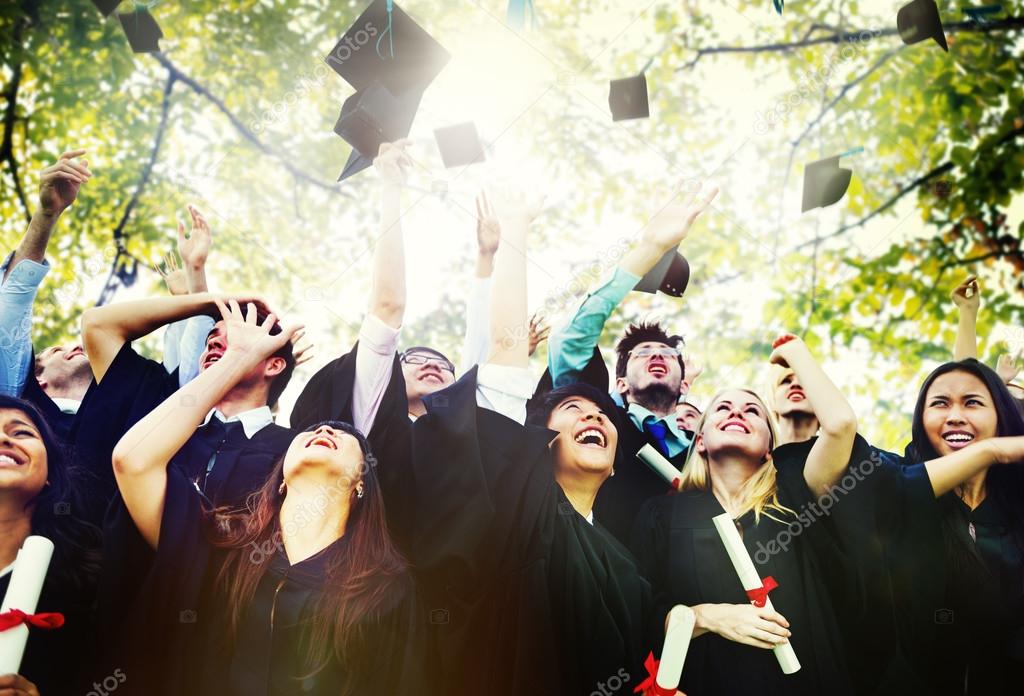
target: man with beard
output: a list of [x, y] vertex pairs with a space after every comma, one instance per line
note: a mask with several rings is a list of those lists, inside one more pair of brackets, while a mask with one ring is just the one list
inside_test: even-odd
[[[681, 335], [670, 335], [657, 321], [629, 325], [616, 348], [615, 389], [624, 401], [617, 414], [621, 423], [618, 448], [620, 455], [612, 476], [601, 488], [594, 505], [594, 516], [623, 543], [628, 543], [634, 519], [643, 502], [668, 490], [669, 484], [635, 456], [646, 443], [652, 445], [678, 469], [682, 466], [689, 443], [688, 437], [679, 429], [675, 409], [684, 375]], [[669, 204], [652, 217], [644, 229], [638, 244], [623, 257], [610, 280], [588, 296], [568, 325], [550, 338], [549, 365], [551, 383], [555, 388], [584, 380], [603, 390], [608, 390], [608, 373], [597, 345], [605, 323], [612, 312], [645, 274], [653, 268], [666, 252], [676, 248], [687, 235], [694, 221], [709, 206], [718, 189], [712, 188], [699, 200], [699, 190], [694, 192], [686, 204]]]

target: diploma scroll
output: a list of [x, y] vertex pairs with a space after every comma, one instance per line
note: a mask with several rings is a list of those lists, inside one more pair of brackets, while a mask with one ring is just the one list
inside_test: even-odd
[[689, 607], [682, 605], [676, 605], [669, 613], [666, 631], [666, 635], [656, 679], [656, 686], [673, 694], [678, 688], [684, 663], [695, 624], [695, 614]]
[[[0, 615], [15, 610], [30, 615], [34, 614], [55, 546], [49, 539], [39, 536], [28, 536], [17, 555], [8, 588], [0, 608]], [[29, 634], [29, 627], [24, 623], [20, 623], [0, 632], [0, 674], [17, 674], [19, 670]]]
[[[714, 524], [725, 546], [726, 550], [744, 588], [749, 593], [756, 593], [764, 599], [764, 606], [773, 609], [771, 602], [764, 590], [767, 586], [758, 573], [750, 557], [731, 516], [727, 512], [713, 518]], [[800, 664], [790, 642], [774, 647], [773, 651], [784, 674], [792, 674], [800, 669]]]
[[674, 488], [678, 482], [681, 472], [677, 469], [660, 453], [651, 444], [645, 444], [639, 451], [636, 456], [656, 473], [666, 480], [667, 483]]

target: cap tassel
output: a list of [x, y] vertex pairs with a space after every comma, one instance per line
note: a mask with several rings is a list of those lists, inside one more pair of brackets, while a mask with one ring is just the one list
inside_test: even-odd
[[387, 22], [387, 26], [378, 39], [376, 45], [376, 52], [381, 59], [385, 59], [385, 55], [381, 54], [380, 47], [381, 42], [387, 35], [390, 58], [394, 59], [393, 34], [392, 28], [393, 22], [393, 0], [387, 0], [386, 4]]
[[533, 0], [509, 0], [507, 15], [507, 23], [518, 31], [522, 31], [525, 27], [527, 16], [529, 16], [532, 25], [535, 21], [535, 10], [533, 4]]

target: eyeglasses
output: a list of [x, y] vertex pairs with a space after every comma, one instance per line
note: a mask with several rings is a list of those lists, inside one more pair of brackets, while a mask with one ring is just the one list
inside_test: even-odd
[[418, 353], [402, 354], [401, 361], [406, 364], [413, 365], [422, 365], [430, 363], [435, 364], [443, 370], [451, 372], [454, 376], [455, 370], [454, 365], [446, 359], [439, 357], [426, 355]]
[[656, 355], [668, 359], [677, 359], [682, 355], [678, 349], [670, 347], [665, 347], [657, 348], [645, 347], [632, 350], [627, 354], [631, 357], [640, 358], [648, 358]]

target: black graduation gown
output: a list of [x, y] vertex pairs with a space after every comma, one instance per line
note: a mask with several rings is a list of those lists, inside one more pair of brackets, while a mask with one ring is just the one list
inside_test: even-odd
[[[879, 501], [877, 525], [886, 543], [886, 559], [903, 649], [920, 679], [928, 684], [921, 692], [945, 696], [1002, 696], [1019, 693], [1024, 672], [1024, 556], [1014, 540], [1012, 517], [989, 495], [973, 512], [952, 492], [935, 499], [924, 464], [910, 464], [880, 482], [875, 494]], [[954, 562], [948, 552], [949, 543], [943, 532], [944, 523], [959, 539], [959, 547], [977, 552]], [[970, 524], [974, 524], [975, 540], [970, 535]]]
[[[408, 405], [405, 381], [397, 353], [394, 357], [391, 380], [387, 386], [370, 433], [365, 433], [374, 457], [373, 463], [381, 488], [387, 513], [389, 529], [394, 540], [404, 551], [408, 552], [408, 541], [411, 535], [413, 494], [410, 478], [402, 473], [408, 471], [411, 454], [410, 448], [412, 423], [408, 415]], [[352, 396], [355, 379], [356, 356], [359, 346], [358, 341], [350, 352], [330, 362], [310, 379], [297, 400], [290, 417], [291, 427], [297, 432], [325, 420], [335, 420], [352, 423]]]
[[[64, 616], [65, 622], [61, 628], [46, 630], [29, 626], [29, 635], [19, 673], [37, 686], [39, 693], [44, 696], [79, 693], [89, 690], [79, 681], [79, 670], [95, 659], [96, 633], [92, 588], [70, 588], [63, 585], [54, 571], [55, 555], [45, 580], [35, 613], [57, 612]], [[12, 572], [0, 577], [0, 598], [6, 595]]]
[[606, 688], [608, 694], [627, 694], [646, 674], [640, 665], [652, 646], [644, 632], [651, 590], [626, 549], [599, 524], [591, 525], [575, 511], [554, 478], [552, 457], [547, 445], [555, 435], [548, 429], [523, 426], [495, 412], [476, 407], [476, 368], [452, 386], [425, 399], [428, 413], [413, 424], [413, 475], [417, 497], [413, 559], [429, 598], [440, 672], [437, 678], [445, 694], [530, 694], [585, 695]]
[[[826, 516], [810, 522], [803, 507], [815, 501], [803, 478], [803, 459], [775, 456], [779, 502], [805, 518], [772, 514], [787, 521], [779, 522], [763, 515], [757, 524], [751, 511], [739, 518], [744, 543], [761, 577], [772, 576], [780, 585], [769, 594], [773, 605], [790, 623], [791, 640], [802, 669], [791, 675], [784, 675], [772, 651], [734, 642], [710, 632], [697, 638], [689, 645], [680, 690], [698, 696], [854, 694], [839, 620], [845, 610], [835, 606], [836, 597], [853, 590], [849, 562], [838, 543], [831, 521]], [[655, 620], [661, 621], [676, 603], [691, 606], [707, 603], [745, 604], [750, 603], [711, 519], [725, 512], [711, 491], [690, 491], [649, 501], [634, 526], [632, 547], [642, 571], [653, 585]]]
[[[599, 492], [594, 507], [595, 518], [623, 544], [629, 544], [631, 531], [635, 520], [643, 504], [651, 498], [665, 495], [670, 489], [669, 484], [635, 455], [648, 443], [660, 450], [653, 436], [635, 426], [625, 408], [617, 407], [618, 441], [618, 454], [615, 469], [615, 476], [606, 481]], [[580, 380], [606, 393], [609, 386], [609, 374], [599, 349], [595, 348], [591, 358], [580, 375]], [[553, 387], [549, 370], [542, 377], [531, 403], [536, 403]], [[678, 469], [682, 468], [687, 453], [685, 449], [674, 457], [665, 457]]]
[[[260, 694], [269, 696], [359, 694], [433, 694], [422, 674], [423, 640], [416, 635], [426, 621], [417, 603], [411, 578], [405, 577], [376, 617], [362, 626], [364, 636], [344, 664], [333, 658], [324, 669], [310, 676], [304, 664], [306, 628], [324, 582], [324, 570], [333, 554], [351, 553], [344, 537], [313, 556], [291, 566], [280, 548], [253, 549], [252, 554], [273, 553], [271, 565], [260, 581], [232, 648], [228, 645], [225, 595], [216, 580], [226, 552], [210, 543], [203, 513], [208, 507], [192, 481], [172, 466], [168, 471], [168, 482], [158, 550], [150, 552], [148, 567], [129, 569], [143, 588], [128, 611], [129, 620], [120, 635], [120, 649], [106, 663], [122, 665], [129, 678], [121, 692], [151, 696], [183, 694], [249, 696]], [[138, 533], [119, 497], [112, 515], [113, 532], [124, 536]]]

